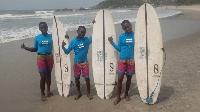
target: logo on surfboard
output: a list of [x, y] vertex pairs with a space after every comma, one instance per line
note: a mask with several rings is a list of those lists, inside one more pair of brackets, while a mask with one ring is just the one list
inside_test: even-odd
[[[97, 61], [103, 61], [103, 51], [97, 51]], [[105, 60], [107, 60], [107, 53], [105, 53]]]

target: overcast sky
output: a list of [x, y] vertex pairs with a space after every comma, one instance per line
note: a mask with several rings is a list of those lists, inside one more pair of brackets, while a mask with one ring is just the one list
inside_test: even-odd
[[91, 7], [95, 5], [96, 5], [102, 1], [105, 1], [103, 0], [0, 0], [0, 10], [26, 10], [30, 9], [28, 10], [35, 9], [61, 9], [65, 8], [74, 9], [79, 9], [80, 7], [87, 8]]

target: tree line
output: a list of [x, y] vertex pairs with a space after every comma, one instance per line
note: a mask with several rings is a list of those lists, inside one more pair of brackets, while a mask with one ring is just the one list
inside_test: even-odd
[[136, 7], [141, 5], [147, 1], [148, 3], [153, 4], [156, 6], [163, 5], [185, 5], [200, 4], [200, 0], [105, 0], [101, 2], [97, 5], [91, 8], [99, 9], [104, 8], [113, 8], [128, 7]]

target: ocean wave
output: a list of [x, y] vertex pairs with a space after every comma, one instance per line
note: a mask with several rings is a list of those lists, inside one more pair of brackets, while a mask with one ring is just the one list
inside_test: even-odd
[[2, 20], [9, 19], [20, 19], [35, 18], [45, 18], [49, 16], [53, 16], [54, 11], [34, 11], [34, 12], [33, 14], [30, 10], [30, 12], [22, 11], [23, 12], [18, 13], [20, 12], [12, 14], [11, 13], [9, 14], [10, 13], [6, 14], [2, 14], [0, 15], [0, 19], [4, 19]]
[[38, 16], [49, 15], [53, 15], [54, 11], [35, 11], [35, 15]]
[[114, 24], [121, 24], [123, 20], [126, 20], [124, 19], [129, 20], [129, 22], [135, 22], [136, 20], [136, 18], [126, 18], [122, 19], [119, 19], [114, 21]]
[[54, 15], [57, 17], [66, 17], [75, 16], [73, 17], [77, 16], [81, 16], [86, 14], [69, 14], [67, 15]]
[[181, 13], [181, 11], [170, 10], [164, 13], [160, 13], [158, 14], [158, 18], [164, 18], [173, 16]]
[[[48, 18], [53, 18], [54, 14], [52, 13], [46, 13], [38, 12], [35, 14], [26, 15], [16, 14], [18, 15], [10, 14], [6, 14], [0, 15], [0, 19], [4, 20], [9, 19], [22, 19], [37, 18], [45, 18], [43, 19]], [[76, 17], [77, 16], [82, 16], [86, 14], [71, 14], [61, 15], [57, 14], [57, 15], [54, 16], [61, 17], [68, 17], [72, 16]]]
[[3, 19], [20, 19], [27, 18], [34, 17], [34, 15], [23, 15], [19, 14], [21, 15], [8, 14], [3, 14], [5, 15], [0, 15], [0, 18]]
[[113, 11], [118, 13], [125, 12], [130, 12], [132, 10], [115, 10], [117, 11]]
[[[88, 16], [88, 11], [86, 12], [82, 11], [82, 13], [78, 12], [69, 13], [64, 12], [44, 11], [36, 11], [32, 13], [20, 14], [13, 13], [1, 14], [0, 17], [1, 21], [0, 34], [0, 43], [10, 42], [11, 41], [15, 40], [19, 40], [27, 38], [31, 38], [41, 33], [38, 29], [38, 26], [35, 24], [42, 20], [47, 22], [49, 26], [49, 32], [53, 31], [51, 27], [52, 23], [52, 19], [54, 15], [59, 18], [64, 25], [63, 25], [67, 32], [68, 31], [72, 31], [77, 30], [78, 26], [84, 26], [87, 28], [92, 28], [93, 26], [94, 25], [90, 22], [95, 18], [95, 16], [98, 11], [93, 11], [89, 12], [92, 16]], [[131, 22], [135, 22], [137, 12], [135, 9], [134, 11], [130, 10], [126, 10], [122, 9], [124, 10], [109, 10], [109, 12], [117, 12], [112, 14], [114, 20], [114, 24], [119, 24], [125, 19], [129, 20]], [[180, 11], [168, 10], [157, 10], [157, 13], [159, 18], [163, 18], [175, 15], [181, 13]], [[31, 21], [33, 20], [33, 23], [30, 23], [30, 19], [30, 18], [34, 18]], [[14, 19], [25, 19], [21, 21], [19, 21]], [[4, 22], [4, 19], [10, 19], [9, 21], [5, 20]], [[15, 27], [13, 29], [13, 26], [17, 26]]]
[[0, 43], [11, 42], [9, 41], [19, 40], [27, 38], [31, 38], [34, 37], [40, 33], [39, 29], [38, 31], [38, 26], [33, 26], [35, 27], [27, 28], [28, 27], [20, 28], [4, 29], [0, 29], [0, 34], [1, 32], [0, 39]]
[[75, 24], [71, 23], [69, 24], [64, 24], [63, 26], [65, 30], [66, 28], [66, 31], [73, 31], [77, 30], [79, 26], [85, 26], [87, 28], [92, 28], [93, 26], [93, 24], [92, 23], [82, 24]]
[[124, 13], [132, 11], [133, 10], [109, 10], [110, 13]]
[[13, 15], [11, 14], [2, 14], [4, 15], [0, 15], [1, 20], [2, 18], [6, 18], [13, 17]]
[[40, 16], [42, 15], [38, 16], [31, 17], [33, 18], [37, 18], [40, 19], [38, 18], [48, 19], [52, 19], [53, 17], [54, 16], [61, 18], [64, 17], [72, 17], [81, 16], [85, 14], [68, 14], [70, 15], [46, 15]]
[[[20, 40], [28, 38], [32, 38], [41, 33], [38, 29], [38, 26], [33, 26], [35, 27], [29, 27], [31, 28], [26, 27], [20, 28], [4, 29], [0, 29], [0, 43], [10, 42], [16, 40]], [[68, 31], [72, 31], [77, 30], [78, 26], [85, 26], [86, 28], [90, 28], [94, 25], [92, 23], [84, 24], [85, 23], [80, 24], [76, 24], [70, 23], [69, 24], [65, 24], [63, 25], [65, 30]], [[48, 33], [52, 33], [52, 27], [50, 24], [49, 26], [48, 30], [49, 29]]]

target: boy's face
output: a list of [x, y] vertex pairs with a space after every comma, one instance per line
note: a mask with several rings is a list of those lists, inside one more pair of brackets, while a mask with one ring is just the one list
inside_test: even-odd
[[127, 33], [131, 33], [132, 31], [132, 25], [131, 24], [126, 22], [126, 24], [125, 22], [122, 26], [122, 29]]
[[45, 24], [40, 24], [39, 27], [39, 29], [43, 35], [46, 35], [48, 30], [48, 26]]
[[77, 31], [78, 35], [79, 39], [80, 38], [84, 37], [86, 33], [86, 29], [82, 28], [81, 28]]

